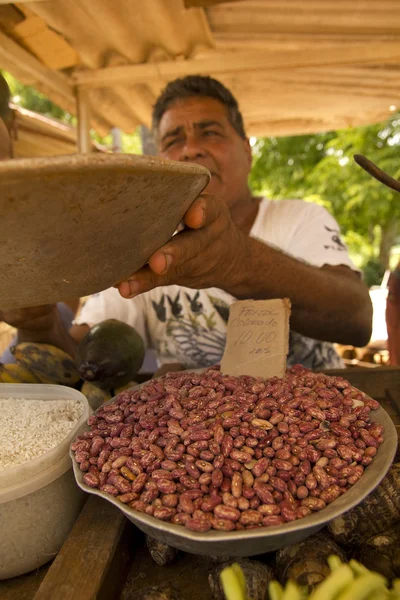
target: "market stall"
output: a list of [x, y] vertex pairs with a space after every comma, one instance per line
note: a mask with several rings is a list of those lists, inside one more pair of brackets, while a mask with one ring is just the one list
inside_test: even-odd
[[[312, 586], [328, 576], [328, 554], [319, 564], [314, 549], [327, 545], [340, 560], [369, 559], [360, 552], [365, 544], [376, 557], [375, 536], [382, 533], [388, 540], [387, 561], [377, 565], [379, 588], [399, 576], [397, 530], [400, 516], [397, 442], [400, 424], [400, 369], [383, 367], [332, 371], [326, 375], [296, 367], [286, 371], [289, 329], [289, 301], [263, 300], [247, 302], [283, 302], [283, 320], [252, 321], [234, 342], [231, 328], [221, 367], [202, 372], [170, 370], [162, 380], [138, 373], [143, 361], [146, 334], [112, 319], [97, 324], [83, 335], [72, 351], [31, 339], [19, 340], [13, 350], [16, 365], [0, 365], [4, 452], [0, 473], [0, 518], [4, 518], [0, 543], [0, 597], [46, 599], [138, 598], [143, 589], [168, 579], [177, 592], [155, 590], [155, 598], [222, 598], [219, 562], [251, 557], [265, 576], [286, 583], [290, 569], [283, 557], [296, 543], [313, 558], [298, 575], [299, 583]], [[131, 132], [137, 125], [150, 125], [151, 104], [167, 80], [193, 72], [218, 76], [239, 97], [249, 135], [279, 135], [311, 132], [380, 120], [396, 109], [399, 89], [397, 4], [388, 0], [379, 12], [370, 0], [354, 8], [344, 3], [295, 2], [158, 0], [134, 5], [127, 1], [35, 0], [19, 4], [0, 2], [0, 65], [28, 84], [32, 84], [78, 117], [77, 140], [79, 155], [32, 162], [8, 161], [0, 164], [4, 227], [10, 234], [8, 252], [0, 256], [0, 267], [7, 284], [0, 291], [1, 310], [34, 306], [106, 290], [145, 265], [153, 253], [172, 238], [188, 208], [209, 183], [212, 175], [202, 166], [143, 157], [94, 154], [89, 135], [91, 126], [104, 133], [115, 127]], [[185, 294], [193, 314], [176, 328], [187, 352], [197, 351], [199, 299]], [[233, 307], [212, 296], [206, 335], [215, 328], [214, 314], [227, 323]], [[167, 327], [174, 327], [182, 309], [178, 296], [168, 299], [172, 316]], [[166, 323], [165, 296], [151, 304], [159, 323]], [[246, 357], [231, 349], [257, 337]], [[71, 148], [71, 132], [67, 127], [57, 141]], [[271, 322], [279, 325], [279, 345], [271, 342]], [[38, 119], [38, 134], [51, 124], [45, 119]], [[248, 592], [252, 599], [267, 598], [265, 585], [259, 595]], [[308, 578], [316, 563], [317, 580]], [[287, 100], [296, 89], [296, 103]]]

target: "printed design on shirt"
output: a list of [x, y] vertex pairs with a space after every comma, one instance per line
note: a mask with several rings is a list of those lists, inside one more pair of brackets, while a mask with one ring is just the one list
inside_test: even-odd
[[227, 323], [229, 318], [229, 312], [230, 308], [228, 304], [224, 301], [216, 297], [209, 295], [208, 296], [208, 297], [211, 302], [218, 313], [225, 323]]
[[166, 315], [165, 298], [165, 294], [162, 294], [161, 298], [159, 303], [158, 303], [153, 300], [152, 301], [152, 305], [155, 311], [157, 317], [159, 321], [165, 323], [166, 321]]
[[289, 367], [295, 364], [301, 364], [305, 367], [316, 371], [329, 368], [343, 368], [343, 363], [341, 359], [330, 342], [325, 342], [312, 339], [291, 330], [289, 337], [289, 352], [287, 358], [287, 366]]
[[[207, 314], [201, 301], [199, 292], [188, 293], [179, 291], [174, 297], [164, 293], [158, 302], [152, 301], [153, 306], [157, 319], [166, 326], [166, 339], [157, 341], [158, 351], [163, 357], [170, 357], [172, 361], [177, 359], [189, 368], [206, 367], [220, 362], [223, 355], [226, 338], [226, 333], [217, 329], [218, 316], [227, 324], [229, 313], [229, 305], [222, 300], [213, 296], [206, 294], [215, 310]], [[287, 359], [287, 365], [301, 364], [306, 367], [313, 370], [320, 370], [328, 368], [340, 368], [344, 365], [331, 343], [314, 340], [291, 330], [289, 338], [289, 353]], [[186, 299], [185, 306], [185, 311], [182, 303], [182, 298]]]
[[[158, 320], [166, 325], [166, 335], [168, 339], [162, 344], [163, 355], [174, 356], [171, 350], [171, 343], [175, 346], [177, 355], [186, 357], [187, 363], [199, 366], [210, 366], [221, 360], [224, 351], [226, 335], [216, 329], [217, 321], [217, 312], [223, 319], [227, 318], [226, 309], [229, 314], [229, 306], [222, 301], [218, 302], [218, 309], [215, 303], [217, 299], [208, 297], [217, 310], [210, 313], [206, 312], [200, 299], [200, 291], [195, 291], [191, 294], [185, 292], [181, 298], [181, 290], [174, 296], [163, 294], [158, 302], [152, 301], [152, 305]], [[182, 303], [182, 297], [186, 299], [186, 306], [184, 311]]]
[[340, 237], [340, 230], [338, 229], [334, 229], [330, 228], [325, 225], [324, 226], [325, 230], [332, 234], [331, 237], [332, 245], [326, 244], [328, 245], [324, 245], [325, 250], [326, 249], [333, 250], [344, 252], [342, 251], [347, 251], [346, 245], [343, 242]]

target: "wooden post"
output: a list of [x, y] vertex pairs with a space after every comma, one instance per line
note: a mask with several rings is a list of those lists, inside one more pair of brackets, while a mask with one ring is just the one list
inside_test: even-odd
[[76, 88], [77, 116], [78, 121], [77, 128], [77, 144], [78, 152], [83, 154], [91, 152], [90, 125], [90, 118], [89, 95], [89, 91], [78, 86]]
[[142, 145], [142, 151], [144, 155], [148, 155], [155, 156], [157, 153], [157, 146], [151, 131], [145, 126], [141, 124], [140, 129], [140, 134]]
[[118, 127], [114, 127], [111, 129], [112, 143], [112, 152], [115, 153], [122, 153], [122, 138], [121, 131]]

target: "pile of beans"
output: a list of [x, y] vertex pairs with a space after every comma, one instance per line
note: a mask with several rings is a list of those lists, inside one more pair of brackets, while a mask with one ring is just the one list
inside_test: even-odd
[[277, 525], [304, 517], [323, 508], [346, 491], [360, 479], [366, 466], [371, 463], [383, 438], [383, 426], [370, 421], [370, 412], [380, 405], [342, 378], [316, 374], [297, 366], [288, 371], [285, 378], [264, 380], [246, 376], [239, 377], [223, 376], [216, 366], [200, 374], [191, 372], [170, 373], [165, 378], [149, 382], [140, 389], [120, 393], [114, 402], [99, 409], [88, 421], [90, 429], [78, 437], [72, 447], [87, 485], [110, 494], [133, 509], [198, 532], [214, 529], [227, 531]]

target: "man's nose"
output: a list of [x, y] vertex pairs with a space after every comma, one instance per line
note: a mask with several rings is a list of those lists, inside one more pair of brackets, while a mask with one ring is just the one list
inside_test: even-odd
[[182, 149], [182, 156], [181, 160], [183, 161], [192, 162], [204, 157], [205, 155], [205, 150], [196, 138], [188, 138], [185, 143]]

